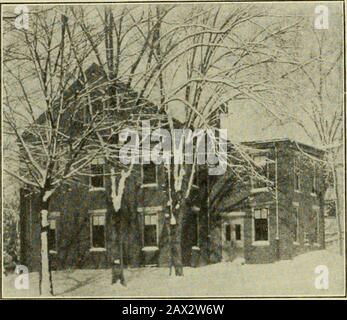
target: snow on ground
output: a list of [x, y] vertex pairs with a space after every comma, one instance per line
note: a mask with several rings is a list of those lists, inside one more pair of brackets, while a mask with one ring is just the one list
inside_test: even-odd
[[[168, 296], [172, 297], [205, 296], [213, 297], [224, 296], [232, 297], [243, 296], [287, 296], [296, 295], [305, 296], [344, 295], [344, 263], [343, 258], [334, 252], [326, 250], [311, 252], [296, 257], [292, 260], [282, 261], [270, 264], [262, 264], [252, 265], [236, 262], [220, 263], [197, 268], [185, 268], [183, 277], [176, 278], [168, 275], [168, 268], [157, 268], [153, 267], [133, 269], [126, 269], [125, 274], [128, 286], [124, 287], [119, 284], [110, 285], [111, 271], [103, 269], [91, 270], [58, 271], [53, 273], [55, 295], [62, 297], [89, 297], [93, 296], [114, 297], [138, 297], [142, 296], [159, 297]], [[30, 290], [18, 290], [14, 288], [15, 274], [4, 277], [4, 285], [3, 289], [4, 297], [27, 297], [38, 296], [38, 273], [30, 273]], [[329, 289], [317, 290], [314, 284], [316, 276], [315, 269], [319, 265], [326, 265], [329, 270]]]

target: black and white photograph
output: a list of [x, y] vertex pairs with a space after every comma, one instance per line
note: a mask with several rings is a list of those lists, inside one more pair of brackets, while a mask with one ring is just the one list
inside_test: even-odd
[[345, 1], [274, 1], [198, 2], [171, 1], [130, 2], [1, 3], [1, 138], [2, 152], [1, 282], [3, 299], [123, 299], [154, 298], [158, 299], [317, 298], [346, 298], [345, 203], [345, 14]]

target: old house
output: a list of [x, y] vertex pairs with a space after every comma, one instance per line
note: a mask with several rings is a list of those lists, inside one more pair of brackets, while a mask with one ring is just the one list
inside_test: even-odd
[[[211, 210], [214, 185], [202, 166], [194, 181], [183, 224], [182, 253], [184, 265], [194, 265], [233, 260], [237, 257], [242, 257], [246, 263], [267, 263], [282, 259], [289, 259], [302, 252], [324, 247], [324, 207], [319, 160], [323, 155], [322, 150], [287, 139], [280, 140], [245, 142], [256, 165], [258, 177], [247, 175], [241, 180], [231, 174], [214, 177], [222, 187], [222, 193], [218, 195], [218, 204]], [[113, 257], [122, 254], [125, 265], [135, 267], [147, 265], [166, 266], [170, 264], [170, 235], [175, 225], [169, 210], [169, 183], [167, 167], [152, 163], [135, 165], [131, 175], [127, 181], [121, 207], [114, 223], [112, 216], [114, 211], [110, 199], [111, 186], [108, 165], [103, 158], [97, 158], [90, 164], [88, 174], [62, 187], [50, 200], [48, 237], [50, 258], [53, 269], [80, 268], [103, 268], [112, 266]], [[28, 266], [30, 270], [38, 270], [40, 263], [40, 218], [35, 191], [22, 188], [21, 193], [21, 209], [20, 213], [21, 263]], [[117, 82], [118, 90], [122, 90], [123, 102], [126, 106], [120, 114], [120, 120], [128, 118], [132, 112], [137, 112], [136, 106], [131, 106], [135, 92]], [[141, 112], [155, 114], [159, 112], [154, 104], [143, 100]], [[99, 73], [98, 68], [94, 65], [88, 70], [92, 74]], [[88, 121], [88, 116], [82, 115], [84, 121]]]

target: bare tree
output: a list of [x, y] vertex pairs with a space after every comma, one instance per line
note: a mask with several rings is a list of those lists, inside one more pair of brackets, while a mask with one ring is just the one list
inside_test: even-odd
[[[113, 268], [112, 282], [120, 281], [125, 284], [123, 268], [123, 245], [121, 207], [125, 188], [128, 179], [133, 172], [135, 161], [138, 156], [135, 149], [142, 146], [142, 137], [135, 143], [131, 158], [127, 164], [121, 161], [120, 148], [124, 142], [119, 139], [122, 129], [129, 129], [129, 135], [139, 133], [142, 120], [151, 121], [153, 129], [165, 124], [165, 114], [148, 101], [152, 97], [156, 81], [155, 77], [159, 69], [159, 63], [154, 57], [155, 53], [154, 46], [157, 27], [161, 20], [166, 16], [166, 12], [159, 16], [155, 16], [150, 7], [122, 6], [120, 11], [110, 6], [104, 6], [100, 11], [98, 7], [98, 23], [88, 21], [88, 17], [82, 13], [83, 19], [78, 20], [86, 40], [89, 44], [98, 63], [105, 76], [112, 84], [107, 89], [105, 93], [109, 98], [107, 102], [107, 109], [111, 130], [103, 130], [103, 134], [97, 133], [98, 142], [102, 148], [104, 157], [109, 166], [109, 176], [111, 183], [111, 190], [108, 195], [113, 207], [113, 226], [114, 238], [118, 233], [118, 253], [112, 253], [112, 263], [119, 261], [120, 265], [120, 274], [118, 268]], [[100, 30], [103, 30], [102, 43], [98, 44]], [[119, 221], [119, 226], [117, 231], [115, 221]], [[72, 14], [76, 15], [77, 10], [72, 9]], [[113, 123], [117, 123], [117, 127]]]
[[[298, 34], [296, 46], [287, 52], [293, 56], [292, 67], [283, 76], [281, 80], [283, 86], [287, 88], [286, 102], [287, 107], [279, 112], [283, 123], [294, 124], [311, 143], [322, 148], [325, 152], [325, 158], [318, 163], [325, 171], [323, 184], [324, 193], [329, 187], [333, 188], [336, 200], [336, 214], [340, 253], [343, 254], [343, 218], [344, 210], [342, 200], [343, 192], [343, 146], [344, 136], [343, 121], [344, 117], [343, 100], [343, 85], [341, 81], [343, 74], [343, 63], [342, 48], [336, 40], [337, 37], [342, 36], [341, 19], [336, 19], [332, 27], [326, 30], [319, 30], [314, 28], [312, 19], [307, 19], [303, 22], [301, 30]], [[307, 39], [312, 39], [309, 46]]]
[[[278, 104], [277, 96], [282, 93], [276, 81], [284, 72], [270, 74], [264, 72], [269, 66], [282, 65], [290, 65], [290, 60], [282, 47], [284, 39], [291, 37], [299, 21], [295, 19], [287, 19], [283, 22], [283, 17], [270, 17], [269, 12], [265, 12], [254, 6], [245, 5], [229, 6], [227, 11], [221, 7], [215, 8], [199, 5], [191, 5], [188, 15], [174, 13], [177, 18], [159, 26], [156, 58], [160, 64], [158, 76], [160, 86], [161, 106], [167, 110], [174, 146], [181, 146], [180, 141], [176, 141], [170, 106], [180, 106], [183, 113], [183, 128], [188, 129], [193, 127], [206, 130], [207, 152], [222, 155], [222, 151], [214, 147], [215, 143], [219, 143], [221, 136], [212, 134], [219, 126], [219, 115], [229, 108], [233, 107], [232, 101], [242, 99], [255, 102], [269, 112], [273, 112], [270, 106]], [[173, 164], [170, 168], [173, 173], [170, 206], [177, 225], [172, 236], [173, 260], [176, 275], [183, 275], [181, 246], [182, 228], [187, 202], [190, 196], [199, 152], [196, 147], [193, 165], [181, 164]], [[243, 146], [233, 143], [233, 147], [242, 160], [243, 166], [248, 166], [253, 174], [257, 175], [252, 159]], [[232, 170], [240, 167], [232, 165], [235, 161], [230, 153], [226, 158], [221, 157], [218, 161], [223, 162]], [[162, 7], [158, 7], [158, 12], [166, 10]]]
[[7, 51], [4, 66], [4, 119], [5, 135], [18, 143], [5, 155], [7, 160], [19, 164], [16, 170], [11, 170], [11, 166], [5, 168], [8, 174], [19, 180], [23, 186], [39, 196], [40, 238], [40, 294], [46, 296], [53, 294], [52, 278], [48, 250], [48, 237], [50, 200], [54, 194], [66, 184], [76, 181], [78, 176], [100, 152], [100, 146], [94, 143], [92, 138], [96, 128], [100, 127], [104, 120], [96, 113], [92, 114], [86, 123], [85, 101], [92, 95], [97, 102], [100, 85], [99, 79], [88, 78], [89, 86], [84, 86], [81, 80], [83, 64], [91, 52], [83, 39], [76, 23], [70, 22], [64, 12], [54, 7], [42, 11], [38, 6], [36, 12], [33, 8], [30, 17], [30, 28], [18, 30], [12, 27], [12, 20], [8, 23], [9, 31], [6, 35], [6, 47], [11, 49]]

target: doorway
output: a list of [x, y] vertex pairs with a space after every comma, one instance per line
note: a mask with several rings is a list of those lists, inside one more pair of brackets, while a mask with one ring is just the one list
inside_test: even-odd
[[238, 258], [244, 258], [244, 222], [243, 213], [237, 212], [233, 212], [225, 215], [223, 219], [222, 226], [222, 261], [232, 261]]

